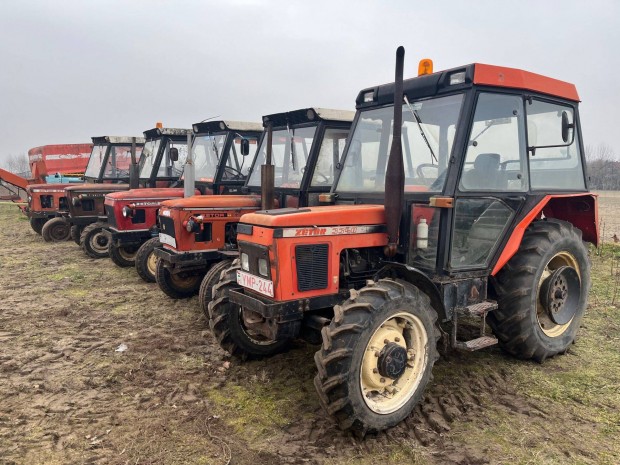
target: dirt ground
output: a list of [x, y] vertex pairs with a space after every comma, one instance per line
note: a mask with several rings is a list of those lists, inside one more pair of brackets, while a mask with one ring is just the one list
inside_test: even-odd
[[[594, 279], [589, 308], [577, 341], [569, 353], [540, 364], [515, 360], [496, 347], [470, 354], [454, 353], [436, 363], [435, 376], [422, 403], [405, 422], [389, 431], [360, 440], [338, 430], [320, 408], [312, 382], [315, 371], [313, 357], [316, 347], [298, 342], [291, 351], [266, 360], [242, 363], [227, 356], [212, 338], [195, 298], [174, 302], [163, 295], [155, 284], [144, 284], [131, 269], [119, 269], [108, 260], [91, 260], [73, 243], [45, 244], [14, 206], [0, 205], [0, 464], [366, 464], [389, 463], [430, 464], [620, 464], [620, 296], [618, 270], [620, 247], [609, 244], [592, 254]], [[602, 196], [602, 217], [612, 224], [620, 219], [620, 196]]]

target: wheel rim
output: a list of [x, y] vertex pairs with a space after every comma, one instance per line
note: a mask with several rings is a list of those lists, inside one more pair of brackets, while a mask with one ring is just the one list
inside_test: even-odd
[[54, 225], [50, 232], [53, 239], [58, 241], [62, 240], [66, 238], [69, 232], [68, 227], [67, 225], [61, 223], [57, 223], [59, 224]]
[[108, 245], [108, 240], [106, 236], [102, 232], [98, 232], [91, 237], [90, 243], [93, 250], [97, 253], [103, 254], [107, 253]]
[[177, 274], [177, 275], [169, 273], [171, 283], [177, 288], [180, 289], [187, 290], [191, 289], [196, 286], [201, 277], [197, 275], [183, 277]]
[[157, 268], [157, 257], [154, 252], [155, 251], [151, 251], [148, 256], [146, 263], [148, 271], [152, 274], [151, 275], [155, 276]]
[[573, 318], [565, 324], [556, 324], [549, 316], [546, 307], [542, 304], [541, 295], [541, 290], [546, 279], [550, 277], [554, 271], [562, 267], [571, 267], [576, 271], [579, 278], [579, 283], [581, 280], [581, 273], [576, 258], [568, 252], [564, 251], [558, 253], [552, 257], [545, 267], [538, 283], [536, 299], [537, 315], [537, 319], [539, 326], [545, 335], [549, 337], [558, 337], [564, 334], [571, 325]]
[[129, 261], [133, 261], [135, 258], [137, 251], [138, 250], [131, 250], [133, 249], [128, 250], [123, 247], [118, 247], [118, 252], [119, 256], [125, 260]]
[[[388, 414], [398, 410], [408, 401], [412, 398], [420, 383], [428, 363], [428, 336], [422, 321], [417, 317], [407, 312], [401, 312], [387, 318], [373, 334], [367, 344], [360, 369], [360, 386], [365, 403], [373, 412], [381, 414]], [[395, 379], [386, 375], [386, 356], [392, 354], [398, 358], [403, 353], [406, 358], [402, 360], [397, 360], [397, 366], [401, 361], [404, 365]]]
[[265, 346], [276, 344], [278, 341], [273, 340], [268, 338], [261, 334], [251, 330], [245, 326], [243, 315], [243, 311], [242, 307], [238, 306], [238, 312], [239, 326], [243, 333], [253, 344]]

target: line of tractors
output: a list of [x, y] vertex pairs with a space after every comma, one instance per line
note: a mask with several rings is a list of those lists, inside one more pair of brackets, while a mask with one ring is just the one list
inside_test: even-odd
[[191, 130], [157, 127], [144, 132], [144, 137], [95, 137], [83, 184], [30, 184], [26, 212], [33, 230], [49, 242], [73, 240], [93, 259], [108, 257], [119, 267], [134, 267], [142, 280], [156, 283], [166, 298], [179, 299], [195, 296], [221, 348], [242, 360], [268, 356], [286, 350], [290, 341], [300, 338], [317, 345], [315, 385], [319, 402], [341, 427], [359, 436], [390, 428], [408, 416], [422, 397], [441, 349], [473, 351], [497, 344], [514, 357], [539, 361], [566, 352], [573, 343], [585, 311], [591, 281], [586, 242], [598, 244], [597, 198], [588, 191], [576, 88], [572, 84], [525, 71], [477, 63], [433, 73], [431, 60], [422, 60], [418, 77], [403, 80], [404, 48], [397, 49], [395, 82], [361, 89], [355, 101], [356, 112], [318, 108], [306, 108], [263, 116], [262, 124], [223, 120], [196, 123]]

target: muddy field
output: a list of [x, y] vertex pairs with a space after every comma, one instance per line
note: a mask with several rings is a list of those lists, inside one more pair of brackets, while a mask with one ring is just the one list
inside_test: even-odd
[[[435, 377], [421, 406], [399, 427], [361, 441], [338, 430], [320, 409], [313, 387], [315, 347], [299, 342], [289, 352], [267, 360], [242, 363], [228, 357], [213, 340], [196, 300], [171, 301], [156, 286], [143, 283], [132, 269], [119, 269], [108, 260], [97, 261], [86, 257], [74, 243], [45, 244], [13, 206], [0, 205], [0, 463], [5, 464], [356, 464], [398, 463], [417, 464], [620, 464], [620, 294], [618, 272], [620, 248], [610, 243], [592, 254], [594, 276], [589, 308], [577, 341], [568, 354], [540, 364], [515, 360], [496, 347], [472, 354], [454, 354], [437, 362]], [[620, 220], [620, 196], [603, 195], [601, 204], [608, 242]]]

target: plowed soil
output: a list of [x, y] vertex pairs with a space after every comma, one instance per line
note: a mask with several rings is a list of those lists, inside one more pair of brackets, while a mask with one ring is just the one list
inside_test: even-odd
[[[338, 429], [320, 408], [313, 386], [315, 346], [297, 341], [288, 352], [263, 361], [240, 362], [223, 352], [211, 335], [196, 298], [177, 301], [167, 298], [156, 285], [143, 283], [132, 268], [117, 268], [109, 259], [90, 260], [73, 242], [47, 244], [35, 233], [14, 206], [0, 205], [0, 464], [359, 464], [398, 463], [429, 464], [613, 464], [620, 463], [620, 322], [617, 267], [620, 248], [609, 245], [592, 253], [594, 281], [589, 308], [577, 341], [568, 354], [539, 363], [516, 360], [495, 347], [472, 353], [453, 353], [438, 360], [423, 402], [404, 422], [389, 431], [360, 440]], [[617, 218], [611, 207], [602, 213]]]

